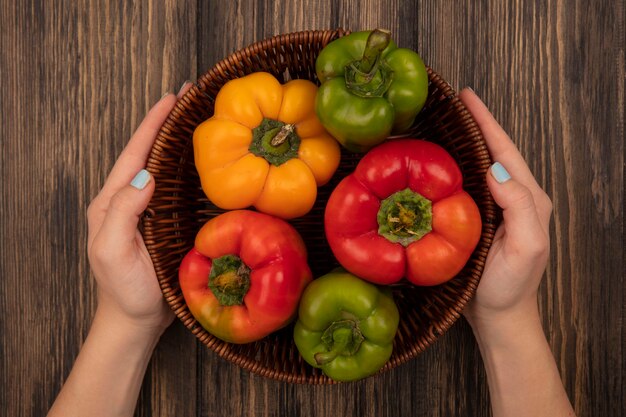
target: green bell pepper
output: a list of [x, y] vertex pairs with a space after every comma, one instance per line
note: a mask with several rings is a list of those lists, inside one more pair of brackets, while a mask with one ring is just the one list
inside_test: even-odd
[[428, 93], [428, 75], [425, 65], [419, 55], [410, 49], [400, 48], [391, 40], [390, 32], [377, 29], [373, 31], [356, 32], [329, 43], [320, 53], [316, 61], [316, 72], [321, 84], [316, 97], [316, 110], [318, 117], [328, 132], [332, 135], [347, 149], [353, 152], [364, 152], [383, 141], [390, 135], [404, 132], [411, 126], [416, 116], [424, 106]]
[[294, 329], [294, 341], [301, 355], [307, 363], [322, 370], [328, 377], [338, 381], [350, 381], [363, 378], [375, 373], [384, 366], [392, 354], [393, 342], [399, 323], [399, 313], [390, 293], [383, 291], [376, 286], [360, 279], [342, 269], [338, 269], [311, 282], [305, 289], [299, 305], [299, 316]]

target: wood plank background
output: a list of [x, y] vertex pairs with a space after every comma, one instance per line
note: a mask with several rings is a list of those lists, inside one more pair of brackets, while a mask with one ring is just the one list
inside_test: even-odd
[[[90, 324], [95, 307], [95, 289], [86, 256], [86, 207], [99, 189], [122, 148], [151, 105], [166, 91], [175, 91], [186, 79], [194, 80], [228, 53], [275, 34], [303, 30], [341, 27], [353, 30], [381, 27], [391, 28], [399, 45], [418, 50], [426, 62], [455, 87], [473, 86], [518, 144], [537, 177], [553, 199], [552, 256], [540, 294], [541, 315], [566, 388], [579, 416], [624, 416], [625, 341], [624, 322], [624, 148], [625, 32], [624, 1], [539, 0], [401, 0], [346, 2], [256, 0], [198, 1], [0, 0], [0, 79], [3, 85], [0, 106], [1, 187], [0, 246], [0, 416], [44, 416], [68, 374]], [[259, 416], [490, 416], [485, 374], [470, 328], [461, 320], [429, 350], [409, 363], [384, 374], [360, 382], [329, 387], [291, 385], [261, 378], [243, 371], [204, 348], [177, 322], [163, 336], [148, 370], [138, 404], [137, 416], [201, 416], [236, 415]]]

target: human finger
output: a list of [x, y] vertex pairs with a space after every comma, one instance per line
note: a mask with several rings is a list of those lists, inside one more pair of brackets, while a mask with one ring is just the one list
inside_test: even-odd
[[535, 204], [535, 199], [530, 189], [513, 177], [501, 163], [496, 162], [491, 167], [487, 176], [487, 184], [495, 201], [503, 210], [503, 223], [508, 248], [518, 252], [527, 251], [530, 255], [534, 255], [545, 250], [548, 243], [547, 230]]
[[550, 199], [538, 183], [521, 154], [506, 132], [502, 128], [479, 97], [471, 89], [467, 88], [462, 90], [459, 96], [472, 115], [482, 132], [493, 159], [504, 165], [510, 171], [514, 178], [530, 190], [537, 208], [542, 225], [547, 232], [552, 212], [552, 204]]
[[118, 190], [111, 198], [104, 218], [98, 232], [98, 237], [102, 242], [103, 246], [119, 252], [126, 252], [130, 244], [134, 244], [136, 236], [137, 228], [140, 217], [146, 208], [154, 191], [154, 180], [147, 170], [142, 169], [135, 176], [130, 183]]
[[185, 81], [179, 90], [176, 96], [172, 94], [167, 94], [152, 107], [134, 134], [116, 162], [103, 188], [104, 193], [113, 193], [118, 189], [128, 183], [134, 173], [145, 166], [150, 151], [159, 131], [178, 99], [182, 97], [193, 85], [190, 81]]
[[150, 110], [135, 132], [117, 160], [108, 177], [101, 191], [105, 201], [120, 189], [128, 184], [136, 173], [145, 166], [149, 155], [159, 130], [165, 121], [176, 102], [176, 97], [172, 94], [168, 94], [156, 103]]
[[[127, 185], [135, 174], [146, 165], [147, 160], [159, 130], [176, 102], [177, 98], [172, 94], [167, 94], [152, 107], [118, 158], [108, 177], [99, 193], [89, 206], [88, 215], [88, 224], [91, 231], [97, 232], [104, 217], [111, 198], [117, 191]], [[91, 233], [90, 240], [94, 237]]]
[[[152, 107], [120, 155], [99, 194], [89, 207], [88, 216], [89, 229], [93, 231], [98, 230], [105, 216], [111, 197], [128, 183], [134, 174], [145, 165], [159, 130], [178, 99], [184, 95], [192, 86], [192, 82], [186, 81], [181, 87], [177, 95], [167, 94]], [[90, 241], [94, 236], [90, 235]]]
[[465, 88], [460, 92], [459, 97], [476, 122], [482, 133], [490, 153], [493, 159], [500, 162], [505, 165], [510, 172], [515, 176], [517, 180], [523, 183], [528, 187], [539, 187], [531, 171], [523, 157], [509, 136], [495, 119], [481, 99], [469, 88]]

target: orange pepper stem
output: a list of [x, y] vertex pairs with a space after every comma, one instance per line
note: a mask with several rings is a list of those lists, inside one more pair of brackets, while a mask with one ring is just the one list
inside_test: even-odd
[[223, 255], [225, 256], [213, 259], [211, 270], [209, 274], [208, 286], [222, 306], [230, 306], [243, 304], [243, 299], [250, 287], [250, 268], [238, 257], [234, 255]]
[[248, 150], [255, 155], [263, 158], [275, 166], [279, 166], [291, 159], [298, 157], [298, 151], [301, 140], [295, 131], [295, 125], [286, 123], [276, 120], [264, 118], [260, 125], [252, 129], [253, 137]]
[[285, 125], [281, 127], [280, 131], [271, 139], [270, 144], [275, 147], [279, 146], [285, 142], [288, 138], [289, 134], [293, 132], [295, 128], [295, 125], [291, 124], [285, 124]]

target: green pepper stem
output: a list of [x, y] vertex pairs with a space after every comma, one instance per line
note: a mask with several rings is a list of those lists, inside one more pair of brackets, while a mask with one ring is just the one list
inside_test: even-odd
[[319, 352], [314, 355], [314, 358], [319, 367], [332, 361], [339, 355], [349, 356], [355, 354], [359, 349], [364, 339], [356, 321], [351, 319], [347, 319], [334, 322], [324, 331], [321, 340], [328, 350], [324, 352]]
[[363, 73], [370, 73], [375, 66], [383, 50], [389, 45], [391, 38], [391, 32], [383, 29], [374, 29], [369, 35], [367, 39], [365, 49], [361, 60], [358, 65], [358, 69]]
[[213, 259], [211, 270], [209, 274], [208, 286], [218, 300], [221, 305], [226, 306], [239, 305], [243, 304], [243, 299], [250, 287], [250, 268], [238, 257], [234, 255], [226, 255], [221, 257]]
[[352, 338], [352, 331], [347, 328], [342, 328], [334, 331], [333, 336], [333, 341], [332, 350], [325, 352], [320, 352], [315, 354], [314, 357], [315, 360], [318, 365], [323, 365], [330, 362], [336, 358], [339, 354], [345, 350]]
[[393, 70], [382, 57], [382, 53], [388, 46], [391, 41], [391, 36], [389, 31], [379, 29], [375, 29], [369, 35], [367, 39], [362, 58], [346, 65], [344, 73], [346, 88], [354, 95], [365, 98], [379, 97], [383, 97], [389, 88], [393, 80]]

